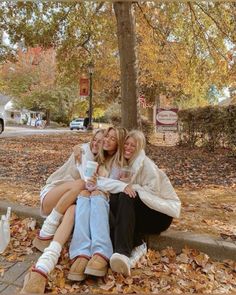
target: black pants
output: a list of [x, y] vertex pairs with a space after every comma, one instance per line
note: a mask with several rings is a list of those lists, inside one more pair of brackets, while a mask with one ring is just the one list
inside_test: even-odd
[[142, 238], [144, 234], [159, 234], [164, 231], [169, 227], [171, 223], [173, 218], [165, 214], [156, 211], [151, 209], [143, 203], [140, 199], [138, 195], [134, 198], [130, 198], [129, 196], [122, 192], [117, 194], [111, 194], [110, 199], [110, 219], [111, 237], [113, 244], [114, 252], [120, 253], [125, 255], [129, 257], [132, 250], [134, 246], [140, 245], [142, 242]]

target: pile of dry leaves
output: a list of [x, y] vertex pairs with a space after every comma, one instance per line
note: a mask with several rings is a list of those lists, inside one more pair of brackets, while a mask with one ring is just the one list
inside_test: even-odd
[[[68, 254], [68, 247], [65, 247], [58, 264], [56, 268], [50, 275], [46, 291], [59, 294], [76, 293], [108, 294], [125, 293], [175, 293], [179, 294], [184, 293], [195, 293], [218, 294], [220, 293], [227, 294], [236, 292], [236, 262], [228, 260], [221, 262], [217, 262], [212, 260], [205, 254], [193, 249], [185, 248], [178, 254], [171, 248], [167, 248], [161, 251], [157, 251], [149, 250], [146, 256], [138, 263], [131, 276], [126, 278], [119, 274], [113, 273], [110, 269], [105, 279], [96, 279], [89, 277], [82, 283], [78, 283], [67, 280], [67, 275], [70, 265]], [[25, 256], [32, 253], [32, 240], [36, 232], [35, 225], [35, 221], [29, 218], [23, 219], [13, 215], [11, 225], [11, 231], [12, 235], [11, 242], [4, 255], [6, 260], [11, 261], [20, 261], [24, 260]], [[0, 268], [0, 272], [3, 277], [5, 270]]]

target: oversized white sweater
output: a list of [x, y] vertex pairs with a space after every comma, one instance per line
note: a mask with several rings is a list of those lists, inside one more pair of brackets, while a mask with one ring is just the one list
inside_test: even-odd
[[[144, 151], [141, 151], [139, 155], [136, 159], [132, 166], [132, 169], [134, 172], [131, 182], [133, 189], [138, 192], [140, 199], [150, 208], [176, 218], [178, 218], [180, 214], [181, 208], [181, 203], [169, 179], [165, 173], [157, 167], [155, 163], [150, 159], [146, 156]], [[99, 176], [98, 184], [98, 188], [104, 191], [108, 191], [112, 193], [116, 193], [124, 191], [127, 184], [117, 180], [107, 179]]]
[[57, 169], [54, 173], [50, 175], [46, 182], [46, 185], [42, 188], [42, 192], [44, 190], [49, 190], [53, 188], [58, 185], [65, 183], [69, 181], [73, 181], [79, 179], [84, 179], [84, 176], [83, 171], [85, 171], [86, 162], [94, 159], [94, 156], [91, 151], [89, 143], [85, 143], [87, 144], [82, 144], [81, 148], [82, 150], [81, 164], [78, 165], [76, 162], [74, 153], [71, 154], [71, 155], [64, 165]]

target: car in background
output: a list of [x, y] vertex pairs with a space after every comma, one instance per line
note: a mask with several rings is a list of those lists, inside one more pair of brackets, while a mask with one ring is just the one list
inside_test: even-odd
[[5, 123], [4, 118], [2, 113], [0, 113], [0, 134], [4, 131]]
[[70, 130], [76, 129], [79, 130], [83, 130], [85, 129], [84, 124], [84, 119], [82, 118], [77, 118], [71, 121], [69, 127], [70, 125]]

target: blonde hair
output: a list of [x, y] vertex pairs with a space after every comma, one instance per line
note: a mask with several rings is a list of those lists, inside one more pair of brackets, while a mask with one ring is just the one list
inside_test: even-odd
[[96, 158], [96, 159], [99, 164], [100, 165], [104, 165], [106, 169], [110, 172], [112, 166], [115, 165], [119, 167], [123, 167], [125, 159], [124, 158], [124, 150], [123, 148], [125, 139], [127, 134], [127, 130], [125, 128], [115, 127], [109, 127], [104, 134], [104, 138], [108, 134], [110, 130], [114, 130], [116, 134], [117, 140], [117, 149], [115, 153], [110, 158], [107, 152], [101, 146], [101, 148]]
[[90, 141], [90, 145], [89, 143], [90, 147], [91, 152], [92, 150], [92, 145], [93, 141], [98, 133], [102, 133], [104, 136], [105, 132], [105, 129], [100, 129], [96, 130], [92, 137]]
[[127, 135], [125, 139], [125, 143], [127, 139], [131, 137], [132, 138], [136, 141], [136, 148], [134, 153], [132, 157], [128, 161], [128, 163], [129, 165], [133, 163], [136, 158], [141, 151], [141, 150], [145, 149], [146, 145], [146, 140], [144, 135], [143, 132], [142, 132], [138, 130], [131, 130]]

